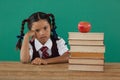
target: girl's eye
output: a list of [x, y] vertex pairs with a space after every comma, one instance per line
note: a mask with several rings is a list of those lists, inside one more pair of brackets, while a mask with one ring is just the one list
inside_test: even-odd
[[37, 29], [34, 31], [38, 32], [41, 30]]
[[46, 27], [45, 25], [44, 30], [47, 30], [47, 26]]

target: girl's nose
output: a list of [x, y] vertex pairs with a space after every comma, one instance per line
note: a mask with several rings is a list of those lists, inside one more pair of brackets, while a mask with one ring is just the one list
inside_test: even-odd
[[39, 35], [44, 35], [45, 33], [44, 29], [43, 31], [42, 29], [39, 33], [41, 34]]

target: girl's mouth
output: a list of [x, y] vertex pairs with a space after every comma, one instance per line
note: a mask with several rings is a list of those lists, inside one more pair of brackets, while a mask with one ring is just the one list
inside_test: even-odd
[[42, 37], [39, 38], [41, 39], [46, 39], [46, 36]]

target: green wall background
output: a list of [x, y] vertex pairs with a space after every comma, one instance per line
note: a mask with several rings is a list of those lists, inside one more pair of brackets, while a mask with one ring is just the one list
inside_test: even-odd
[[[92, 28], [91, 32], [104, 32], [105, 36], [105, 38], [104, 43], [106, 47], [105, 58], [105, 62], [120, 62], [120, 18], [120, 0], [0, 0], [0, 61], [19, 61], [19, 51], [17, 51], [16, 52], [15, 47], [17, 40], [16, 36], [19, 34], [21, 23], [22, 20], [26, 18], [33, 13], [36, 12], [40, 11], [48, 13], [52, 13], [54, 14], [56, 18], [57, 30], [58, 34], [62, 37], [67, 41], [68, 36], [68, 32], [72, 32], [77, 31], [77, 26], [80, 21], [88, 21], [92, 24]], [[27, 27], [26, 30], [27, 32]]]

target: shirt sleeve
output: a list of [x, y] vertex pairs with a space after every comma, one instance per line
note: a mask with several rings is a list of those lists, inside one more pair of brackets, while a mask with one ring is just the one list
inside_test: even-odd
[[56, 41], [58, 50], [60, 56], [64, 54], [64, 53], [68, 51], [68, 48], [65, 42], [61, 37], [60, 40]]
[[32, 60], [33, 52], [32, 46], [29, 42], [29, 48], [30, 60]]

